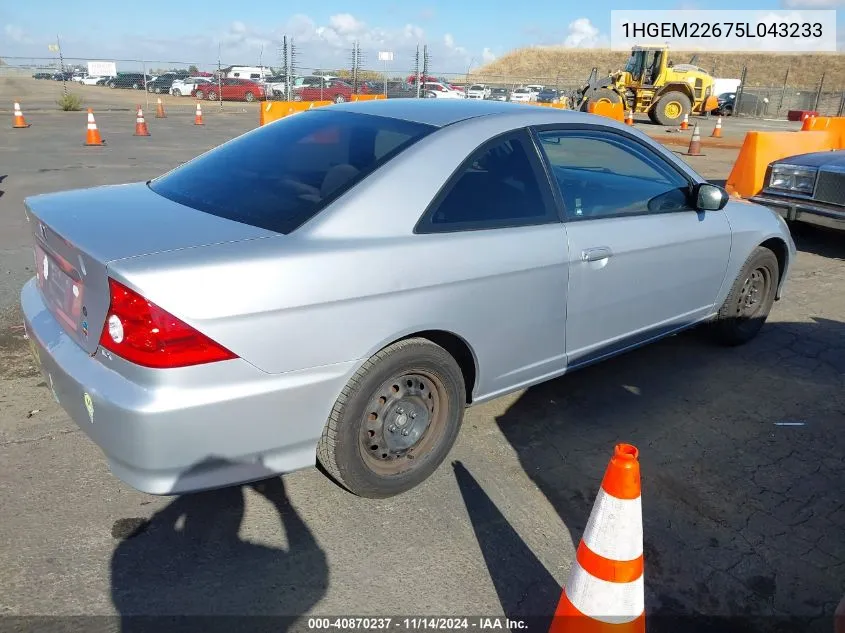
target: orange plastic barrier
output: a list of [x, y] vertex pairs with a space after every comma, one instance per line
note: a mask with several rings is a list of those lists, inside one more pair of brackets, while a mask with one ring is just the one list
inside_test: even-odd
[[624, 123], [624, 111], [622, 103], [598, 102], [591, 102], [588, 107], [588, 112], [594, 114], [611, 118]]
[[537, 102], [533, 102], [533, 105], [544, 107], [548, 107], [558, 109], [566, 109], [566, 105], [563, 103], [555, 103]]
[[839, 148], [845, 146], [845, 117], [810, 117], [803, 122], [802, 131], [825, 131], [829, 133]]
[[386, 95], [382, 94], [362, 94], [358, 95], [352, 95], [351, 101], [354, 102], [360, 101], [364, 101], [381, 100], [386, 99]]
[[268, 101], [260, 105], [259, 125], [264, 125], [275, 120], [313, 108], [331, 105], [332, 101]]
[[726, 188], [730, 194], [744, 197], [753, 196], [763, 188], [766, 169], [772, 161], [795, 155], [841, 148], [840, 138], [841, 132], [824, 131], [786, 132], [769, 132], [751, 131], [747, 133], [734, 166], [726, 182]]

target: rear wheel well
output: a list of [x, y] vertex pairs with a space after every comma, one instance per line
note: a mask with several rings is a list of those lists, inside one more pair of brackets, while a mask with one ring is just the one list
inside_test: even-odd
[[772, 251], [777, 259], [779, 271], [778, 286], [783, 278], [788, 258], [788, 251], [786, 243], [782, 240], [778, 238], [770, 238], [759, 245]]
[[464, 339], [450, 332], [439, 330], [429, 330], [410, 334], [403, 338], [424, 338], [445, 349], [457, 362], [463, 375], [466, 391], [466, 404], [471, 404], [473, 391], [477, 374], [475, 358], [470, 347]]

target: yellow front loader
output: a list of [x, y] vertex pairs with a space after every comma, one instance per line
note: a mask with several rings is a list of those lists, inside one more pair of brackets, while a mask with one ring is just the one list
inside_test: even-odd
[[685, 115], [700, 114], [711, 111], [717, 107], [717, 99], [713, 92], [714, 78], [704, 70], [694, 65], [695, 57], [690, 64], [676, 65], [670, 60], [668, 46], [664, 45], [649, 46], [634, 46], [624, 70], [609, 73], [606, 77], [599, 79], [597, 69], [593, 69], [587, 84], [581, 91], [580, 110], [587, 111], [590, 103], [605, 101], [612, 103], [621, 103], [635, 113], [646, 113], [653, 122], [668, 126], [678, 126]]

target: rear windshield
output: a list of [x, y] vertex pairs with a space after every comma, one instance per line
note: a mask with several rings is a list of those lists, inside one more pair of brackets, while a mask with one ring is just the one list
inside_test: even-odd
[[383, 117], [326, 109], [299, 113], [254, 130], [184, 164], [148, 183], [154, 192], [173, 201], [216, 216], [285, 234], [293, 231], [358, 182], [415, 142], [436, 129], [431, 126]]

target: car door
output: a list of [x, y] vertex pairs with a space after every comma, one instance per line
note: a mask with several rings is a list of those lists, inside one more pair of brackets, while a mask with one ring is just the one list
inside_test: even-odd
[[699, 211], [693, 206], [692, 193], [695, 183], [679, 166], [637, 137], [606, 126], [585, 126], [537, 129], [537, 139], [562, 197], [569, 245], [570, 261], [566, 328], [567, 356], [570, 366], [588, 362], [697, 322], [713, 313], [716, 297], [725, 277], [731, 246], [731, 229], [724, 211]]
[[532, 138], [526, 130], [519, 130], [496, 137], [483, 144], [466, 159], [442, 189], [416, 227], [415, 233], [431, 239], [432, 248], [445, 244], [448, 248], [436, 266], [444, 266], [444, 276], [457, 275], [449, 285], [455, 295], [455, 303], [444, 303], [443, 324], [452, 331], [464, 333], [478, 358], [478, 392], [488, 395], [502, 393], [561, 373], [566, 367], [565, 330], [567, 273], [569, 261], [565, 231], [549, 181]]

